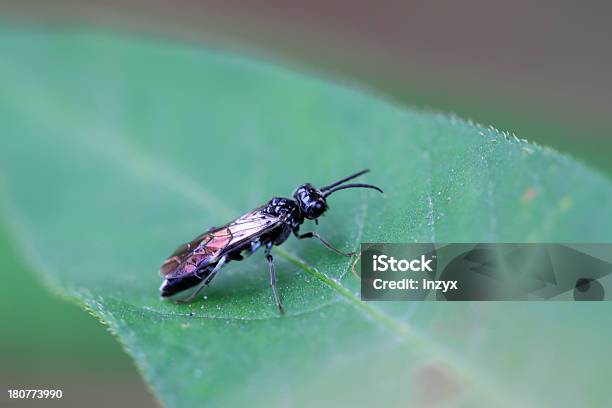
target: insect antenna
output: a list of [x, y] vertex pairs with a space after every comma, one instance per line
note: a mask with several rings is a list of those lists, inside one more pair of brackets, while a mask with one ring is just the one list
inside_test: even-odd
[[322, 187], [320, 190], [324, 192], [333, 188], [341, 184], [358, 177], [370, 171], [369, 169], [365, 169], [361, 171], [349, 176], [330, 185]]
[[376, 190], [382, 193], [383, 193], [383, 190], [376, 186], [368, 184], [346, 184], [348, 185], [343, 185], [338, 187], [327, 190], [323, 193], [323, 196], [326, 197], [330, 195], [334, 192], [344, 189], [353, 188], [368, 188]]

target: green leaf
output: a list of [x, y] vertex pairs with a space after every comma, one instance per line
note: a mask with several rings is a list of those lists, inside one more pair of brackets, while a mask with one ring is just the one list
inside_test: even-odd
[[158, 266], [175, 246], [278, 195], [289, 195], [296, 186], [307, 181], [321, 185], [366, 167], [374, 171], [362, 180], [380, 185], [387, 194], [356, 190], [334, 195], [329, 213], [314, 228], [339, 247], [352, 251], [361, 242], [553, 241], [592, 242], [612, 240], [612, 183], [575, 161], [503, 133], [450, 116], [401, 107], [366, 94], [266, 64], [180, 44], [84, 32], [30, 32], [8, 28], [0, 31], [0, 112], [3, 140], [0, 156], [2, 213], [25, 260], [58, 292], [76, 300], [109, 327], [135, 361], [158, 398], [167, 406], [330, 406], [337, 404], [362, 406], [446, 402], [469, 406], [610, 404], [607, 380], [612, 359], [605, 349], [611, 334], [606, 304], [538, 303], [363, 303], [358, 298], [359, 280], [350, 272], [350, 262], [311, 242], [291, 240], [275, 250], [280, 291], [288, 313], [279, 318], [269, 286], [266, 261], [260, 253], [224, 269], [206, 292], [207, 299], [183, 306], [158, 300]]

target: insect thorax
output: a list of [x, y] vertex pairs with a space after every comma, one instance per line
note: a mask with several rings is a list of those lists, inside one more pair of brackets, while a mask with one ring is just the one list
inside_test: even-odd
[[276, 216], [285, 218], [285, 223], [293, 229], [296, 228], [303, 223], [304, 219], [296, 202], [292, 199], [280, 197], [274, 197], [268, 204], [266, 209], [268, 213]]

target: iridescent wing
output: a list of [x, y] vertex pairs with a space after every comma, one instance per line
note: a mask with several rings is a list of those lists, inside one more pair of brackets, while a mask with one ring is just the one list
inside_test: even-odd
[[221, 227], [212, 229], [189, 242], [178, 247], [175, 251], [160, 267], [160, 274], [167, 279], [173, 279], [193, 274], [210, 263], [216, 262], [220, 257], [248, 241], [253, 240], [283, 223], [283, 219], [263, 211], [264, 207], [260, 207]]

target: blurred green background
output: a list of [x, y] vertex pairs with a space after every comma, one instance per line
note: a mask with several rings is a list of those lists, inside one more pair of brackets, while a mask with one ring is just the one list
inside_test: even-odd
[[[272, 56], [300, 69], [322, 73], [415, 106], [458, 114], [568, 153], [606, 174], [612, 174], [612, 136], [612, 79], [612, 56], [608, 42], [612, 32], [609, 22], [612, 6], [604, 2], [591, 1], [582, 3], [543, 1], [535, 5], [528, 1], [408, 2], [377, 2], [319, 1], [290, 4], [281, 1], [237, 2], [172, 2], [117, 1], [84, 3], [62, 0], [43, 4], [9, 1], [0, 5], [1, 24], [59, 28], [80, 24], [180, 41], [199, 42], [257, 55]], [[79, 308], [51, 294], [18, 251], [6, 228], [0, 224], [0, 257], [3, 276], [11, 275], [11, 286], [2, 285], [0, 316], [5, 328], [0, 339], [0, 376], [3, 384], [40, 386], [62, 383], [75, 402], [93, 406], [154, 404], [131, 362], [105, 328]], [[103, 383], [108, 400], [87, 398]]]

